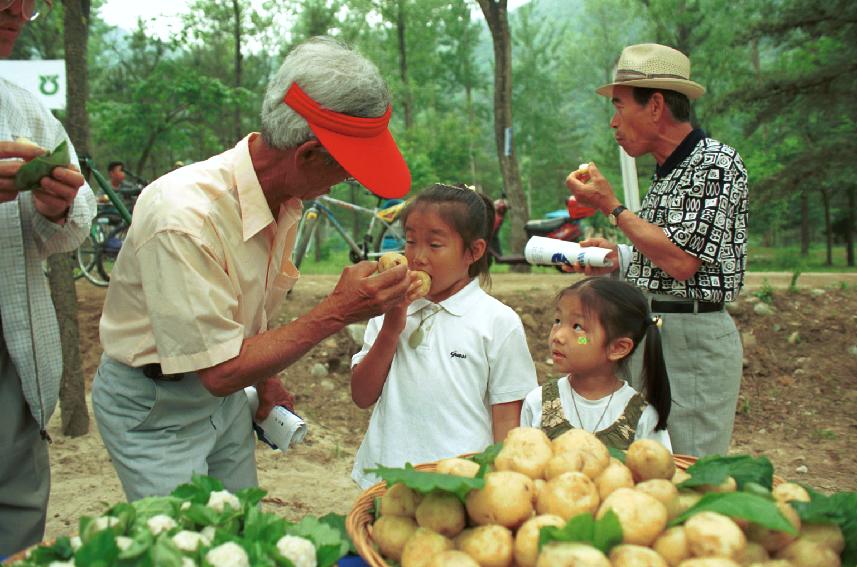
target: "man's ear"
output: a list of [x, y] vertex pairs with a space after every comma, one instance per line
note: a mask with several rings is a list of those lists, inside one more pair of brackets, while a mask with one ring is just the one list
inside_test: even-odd
[[654, 122], [658, 122], [663, 116], [666, 109], [665, 101], [661, 92], [654, 92], [652, 95], [648, 103], [651, 117]]
[[298, 146], [295, 152], [296, 165], [302, 166], [307, 165], [314, 165], [329, 158], [329, 154], [324, 148], [319, 141], [315, 139], [311, 139]]
[[618, 362], [630, 354], [634, 347], [634, 343], [632, 339], [628, 337], [621, 337], [614, 340], [610, 343], [608, 350], [608, 359], [612, 362]]
[[485, 252], [486, 252], [487, 244], [485, 239], [476, 239], [471, 245], [469, 251], [472, 258], [472, 262], [476, 262], [481, 259]]

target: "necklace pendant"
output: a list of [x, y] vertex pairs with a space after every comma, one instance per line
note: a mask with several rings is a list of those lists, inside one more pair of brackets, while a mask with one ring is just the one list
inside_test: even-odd
[[424, 336], [421, 324], [412, 332], [408, 339], [408, 344], [411, 348], [415, 349], [422, 343]]

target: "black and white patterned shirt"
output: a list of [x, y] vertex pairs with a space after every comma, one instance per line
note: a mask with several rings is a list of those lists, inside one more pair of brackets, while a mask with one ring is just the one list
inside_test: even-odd
[[746, 263], [748, 202], [747, 173], [741, 157], [734, 148], [707, 137], [701, 130], [693, 130], [656, 171], [638, 214], [642, 219], [661, 227], [668, 238], [682, 250], [700, 259], [702, 263], [695, 275], [683, 282], [673, 278], [634, 248], [625, 278], [641, 289], [654, 293], [713, 302], [735, 301], [743, 284]]

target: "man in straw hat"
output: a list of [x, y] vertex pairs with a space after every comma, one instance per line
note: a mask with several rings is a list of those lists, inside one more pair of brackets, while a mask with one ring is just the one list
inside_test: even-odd
[[327, 193], [331, 187], [351, 176], [382, 197], [399, 198], [409, 191], [410, 173], [388, 129], [391, 112], [389, 91], [376, 66], [357, 53], [329, 38], [313, 38], [293, 48], [268, 86], [261, 112], [261, 133], [252, 133], [221, 155], [170, 172], [149, 185], [138, 199], [132, 224], [113, 270], [100, 325], [104, 354], [93, 385], [93, 404], [99, 429], [129, 500], [168, 493], [196, 473], [213, 475], [232, 491], [257, 484], [251, 414], [243, 388], [255, 385], [261, 402], [255, 418], [264, 420], [273, 405], [292, 406], [292, 398], [276, 375], [321, 341], [356, 321], [364, 320], [404, 301], [420, 280], [411, 280], [404, 265], [375, 275], [376, 262], [366, 262], [345, 268], [333, 292], [301, 317], [275, 329], [273, 322], [280, 305], [300, 274], [290, 260], [302, 208], [301, 201]]
[[[653, 313], [663, 316], [661, 333], [674, 402], [668, 427], [675, 452], [700, 456], [728, 451], [742, 372], [742, 346], [736, 326], [723, 305], [735, 300], [743, 285], [747, 242], [747, 173], [737, 150], [709, 137], [690, 124], [690, 101], [702, 96], [706, 90], [690, 78], [690, 60], [681, 52], [663, 45], [643, 44], [626, 47], [619, 58], [613, 82], [597, 89], [597, 93], [611, 98], [615, 111], [610, 123], [618, 144], [632, 157], [652, 153], [658, 165], [639, 212], [627, 211], [595, 164], [589, 166], [589, 180], [579, 171], [569, 174], [566, 184], [580, 202], [600, 209], [631, 242], [631, 246], [619, 246], [599, 237], [582, 242], [583, 246], [611, 247], [614, 267], [597, 270], [575, 267], [578, 272], [616, 274], [635, 284], [647, 294]], [[631, 376], [639, 376], [640, 363], [638, 350]]]

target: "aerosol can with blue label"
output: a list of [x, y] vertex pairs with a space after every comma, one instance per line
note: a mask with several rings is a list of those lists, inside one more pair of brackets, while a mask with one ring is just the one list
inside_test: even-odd
[[[266, 419], [258, 423], [254, 420], [253, 425], [260, 440], [266, 443], [274, 449], [278, 449], [284, 453], [288, 450], [289, 446], [302, 442], [307, 432], [307, 425], [301, 417], [282, 406], [275, 406]], [[254, 417], [259, 405], [258, 393], [255, 388], [251, 386], [244, 389], [251, 409], [251, 413]]]

